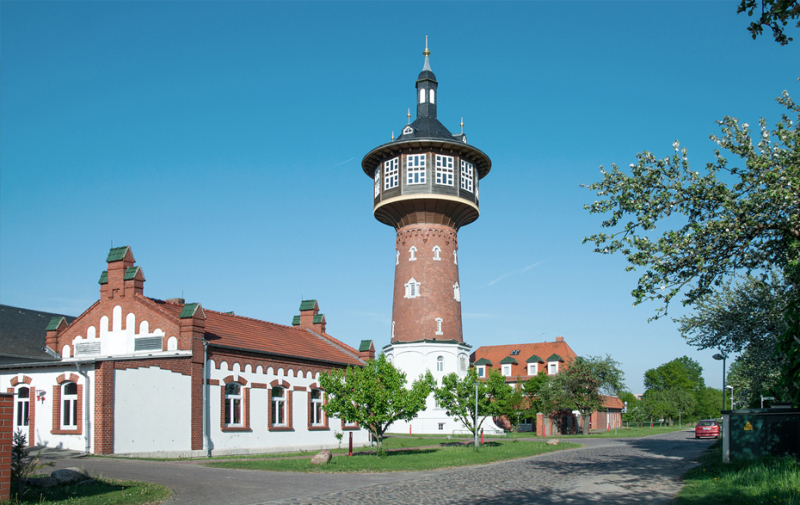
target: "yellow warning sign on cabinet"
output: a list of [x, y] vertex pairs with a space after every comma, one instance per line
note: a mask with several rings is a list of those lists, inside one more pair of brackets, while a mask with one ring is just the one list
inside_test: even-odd
[[750, 431], [754, 429], [753, 428], [752, 424], [748, 421], [745, 425], [743, 429], [746, 431]]

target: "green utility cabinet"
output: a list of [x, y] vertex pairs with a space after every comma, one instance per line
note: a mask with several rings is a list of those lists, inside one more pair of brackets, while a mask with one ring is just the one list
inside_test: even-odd
[[732, 459], [744, 457], [751, 457], [756, 458], [767, 454], [778, 456], [789, 454], [796, 456], [800, 455], [800, 409], [784, 408], [770, 408], [768, 409], [746, 409], [722, 411], [723, 417], [723, 462], [728, 462]]

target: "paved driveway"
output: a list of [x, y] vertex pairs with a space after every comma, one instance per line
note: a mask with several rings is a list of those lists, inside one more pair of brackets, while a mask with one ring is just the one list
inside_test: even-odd
[[598, 503], [652, 504], [667, 503], [680, 488], [680, 475], [693, 465], [693, 461], [712, 441], [695, 441], [693, 432], [684, 431], [634, 439], [585, 439], [577, 441], [586, 445], [583, 449], [569, 450], [518, 460], [442, 471], [369, 474], [311, 474], [220, 469], [214, 469], [186, 462], [156, 462], [100, 458], [77, 458], [71, 453], [48, 452], [47, 458], [55, 460], [58, 468], [77, 466], [108, 477], [154, 482], [168, 486], [175, 491], [175, 498], [169, 503], [206, 505], [217, 504], [251, 505], [266, 503], [300, 504], [454, 504], [508, 505], [564, 503], [569, 504]]

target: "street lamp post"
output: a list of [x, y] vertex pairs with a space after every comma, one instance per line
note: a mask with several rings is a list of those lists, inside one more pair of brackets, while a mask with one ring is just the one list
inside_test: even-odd
[[475, 413], [473, 426], [474, 428], [474, 450], [477, 451], [478, 449], [478, 433], [477, 428], [478, 422], [477, 424], [478, 414], [478, 392], [479, 384], [477, 381], [475, 384]]
[[726, 354], [721, 353], [717, 353], [712, 356], [713, 359], [718, 360], [723, 360], [723, 373], [722, 406], [722, 410], [725, 410], [724, 405], [725, 397], [724, 392], [726, 388]]

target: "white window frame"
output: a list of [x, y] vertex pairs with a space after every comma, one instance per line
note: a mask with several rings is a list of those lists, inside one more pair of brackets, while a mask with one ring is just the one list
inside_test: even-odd
[[435, 157], [435, 180], [437, 185], [454, 186], [454, 158], [451, 156], [439, 155], [438, 153]]
[[[15, 429], [29, 426], [30, 408], [30, 402], [31, 388], [26, 383], [16, 389], [16, 396], [14, 418], [14, 425]], [[23, 389], [27, 390], [27, 396], [25, 397], [20, 396], [20, 394]]]
[[407, 177], [406, 185], [411, 185], [426, 184], [426, 153], [420, 154], [406, 155]]
[[417, 258], [416, 257], [417, 248], [414, 246], [412, 246], [409, 250], [409, 261], [416, 261]]
[[461, 189], [471, 192], [473, 192], [473, 180], [474, 168], [472, 164], [461, 159]]
[[501, 372], [504, 377], [511, 377], [512, 374], [511, 369], [511, 364], [502, 364], [501, 367], [502, 372]]
[[436, 330], [435, 334], [438, 335], [443, 335], [442, 327], [443, 319], [441, 318], [437, 318], [435, 319], [436, 323]]
[[380, 194], [381, 171], [380, 166], [378, 166], [375, 171], [374, 180], [374, 197], [378, 197]]
[[435, 91], [434, 89], [430, 89], [429, 92], [429, 101], [431, 104], [435, 104]]
[[460, 287], [458, 282], [456, 282], [453, 286], [454, 294], [454, 298], [457, 302], [461, 302], [460, 293]]
[[424, 88], [421, 88], [419, 94], [419, 99], [420, 103], [425, 103], [426, 99], [426, 93]]
[[[272, 426], [286, 426], [286, 388], [279, 386], [274, 386], [271, 391], [270, 420]], [[276, 396], [275, 392], [280, 389], [281, 396]]]
[[384, 161], [384, 191], [397, 187], [399, 183], [399, 158], [397, 157], [390, 160]]
[[440, 252], [441, 252], [441, 248], [437, 245], [435, 246], [434, 246], [432, 250], [434, 254], [433, 256], [433, 260], [437, 261], [441, 261]]
[[[236, 382], [230, 382], [225, 384], [225, 426], [243, 426], [243, 396], [242, 385]], [[238, 413], [238, 422], [236, 421], [237, 417], [237, 411]], [[229, 385], [231, 387], [229, 393]]]
[[415, 298], [420, 296], [420, 283], [413, 278], [411, 278], [408, 283], [405, 284], [405, 298]]
[[[78, 387], [76, 383], [70, 381], [68, 382], [64, 382], [61, 386], [61, 410], [60, 421], [62, 429], [77, 429], [78, 425]], [[67, 394], [67, 386], [74, 386], [76, 392]]]
[[477, 372], [477, 376], [480, 378], [484, 378], [486, 375], [486, 369], [484, 365], [481, 365], [476, 367]]
[[528, 363], [528, 375], [530, 376], [534, 376], [538, 374], [538, 363]]
[[[324, 425], [324, 412], [322, 408], [323, 402], [323, 391], [319, 389], [313, 389], [310, 393], [311, 425], [316, 426]], [[318, 398], [314, 398], [314, 393], [318, 394]]]
[[[558, 361], [550, 361], [552, 362], [548, 362], [548, 375], [554, 375], [558, 373], [559, 363]], [[552, 369], [554, 368], [555, 370]]]
[[[437, 359], [437, 372], [443, 372], [444, 370], [444, 360], [443, 356], [438, 356]], [[440, 319], [437, 321], [441, 321]]]

